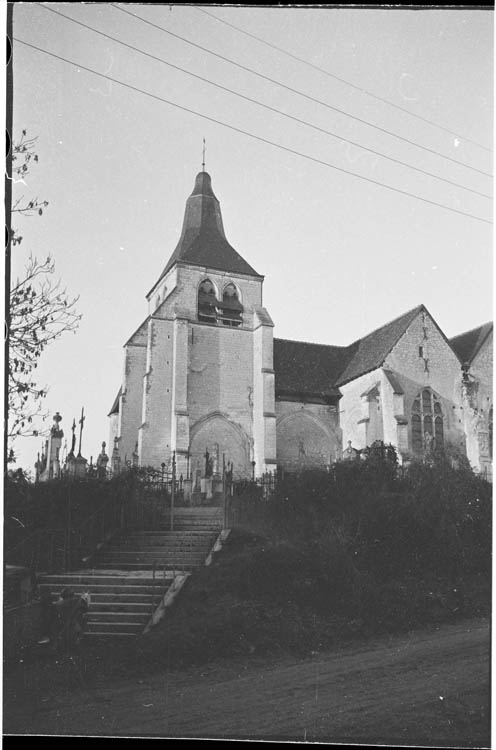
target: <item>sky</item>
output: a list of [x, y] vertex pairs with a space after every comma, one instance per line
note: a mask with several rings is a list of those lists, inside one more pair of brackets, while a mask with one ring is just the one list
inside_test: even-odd
[[[493, 15], [491, 11], [207, 6], [121, 4], [127, 13], [107, 3], [16, 3], [14, 7], [14, 139], [24, 130], [37, 139], [38, 162], [22, 184], [14, 184], [14, 196], [38, 197], [50, 202], [43, 215], [15, 220], [24, 242], [13, 250], [13, 278], [21, 276], [29, 253], [43, 259], [50, 252], [69, 296], [79, 296], [78, 310], [83, 316], [77, 333], [64, 336], [44, 351], [37, 371], [38, 383], [50, 387], [45, 406], [52, 416], [58, 410], [69, 443], [71, 421], [85, 408], [84, 455], [95, 460], [108, 433], [107, 415], [122, 380], [123, 345], [148, 314], [145, 296], [160, 275], [179, 238], [186, 200], [201, 169], [203, 137], [206, 141], [206, 167], [220, 203], [228, 241], [264, 278], [264, 304], [274, 321], [276, 337], [344, 346], [423, 302], [448, 338], [492, 319], [492, 182], [493, 84]], [[32, 470], [41, 438], [17, 439], [18, 464]], [[310, 127], [179, 71], [178, 67], [308, 123]], [[152, 59], [49, 11], [53, 9], [169, 63]], [[128, 88], [84, 70], [82, 65], [136, 88]], [[21, 40], [71, 61], [74, 65], [24, 45]], [[292, 54], [293, 58], [256, 40], [255, 36]]]

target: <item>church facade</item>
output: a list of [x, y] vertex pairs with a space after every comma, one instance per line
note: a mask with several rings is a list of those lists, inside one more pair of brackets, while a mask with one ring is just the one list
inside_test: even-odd
[[346, 445], [360, 451], [378, 440], [395, 445], [401, 456], [419, 455], [434, 445], [453, 446], [467, 454], [475, 470], [490, 473], [492, 446], [492, 323], [448, 340], [423, 304], [345, 348], [273, 338], [274, 323], [263, 305], [263, 277], [238, 254], [225, 237], [220, 207], [207, 172], [199, 172], [186, 206], [182, 232], [176, 247], [159, 278], [146, 296], [149, 314], [125, 344], [123, 381], [110, 412], [110, 443], [123, 461], [156, 468], [169, 463], [175, 451], [178, 472], [186, 476], [202, 476], [208, 455], [221, 471], [221, 462], [232, 462], [236, 478], [247, 478], [280, 468], [288, 471], [324, 467], [341, 458]]

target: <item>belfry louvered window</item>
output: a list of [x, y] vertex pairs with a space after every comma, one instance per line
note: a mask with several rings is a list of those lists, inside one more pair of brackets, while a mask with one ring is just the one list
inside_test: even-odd
[[226, 326], [236, 327], [240, 325], [242, 321], [241, 313], [243, 308], [239, 300], [238, 292], [236, 287], [233, 283], [229, 283], [224, 289], [222, 302], [220, 306], [220, 312], [219, 317], [223, 325]]
[[198, 319], [200, 322], [211, 323], [215, 324], [217, 320], [217, 302], [215, 289], [212, 283], [208, 278], [207, 280], [202, 281], [198, 290]]
[[429, 389], [424, 389], [414, 401], [412, 407], [411, 430], [412, 428], [412, 449], [414, 453], [420, 454], [429, 449], [433, 450], [442, 448], [444, 441], [444, 423], [442, 409], [441, 405], [436, 395]]
[[198, 291], [198, 300], [197, 309], [198, 319], [200, 322], [207, 323], [214, 325], [221, 324], [225, 326], [236, 327], [240, 326], [242, 322], [242, 317], [243, 307], [240, 301], [238, 290], [234, 283], [228, 283], [223, 291], [222, 300], [217, 299], [215, 287], [209, 279], [205, 279], [200, 285]]

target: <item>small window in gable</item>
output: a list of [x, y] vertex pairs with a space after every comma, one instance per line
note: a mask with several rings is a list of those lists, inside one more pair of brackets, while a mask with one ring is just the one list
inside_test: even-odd
[[216, 310], [217, 304], [215, 289], [212, 283], [208, 278], [200, 284], [198, 291], [198, 304], [197, 308], [198, 316], [198, 320], [201, 322], [216, 324], [217, 320]]
[[243, 308], [240, 302], [237, 287], [232, 283], [230, 283], [224, 288], [222, 302], [220, 306], [220, 313], [219, 317], [224, 326], [238, 327], [242, 322], [242, 314]]

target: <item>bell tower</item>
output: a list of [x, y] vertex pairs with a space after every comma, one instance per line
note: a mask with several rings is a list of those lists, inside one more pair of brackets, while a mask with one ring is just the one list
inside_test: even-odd
[[212, 188], [210, 175], [202, 170], [196, 178], [193, 190], [186, 202], [182, 231], [177, 245], [156, 282], [147, 295], [149, 315], [127, 343], [124, 381], [119, 400], [118, 419], [114, 408], [112, 414], [121, 453], [131, 453], [137, 439], [140, 465], [160, 467], [163, 462], [168, 463], [175, 451], [178, 474], [194, 476], [204, 473], [205, 455], [215, 456], [221, 472], [223, 462], [233, 461], [234, 476], [246, 477], [275, 469], [275, 408], [272, 321], [262, 302], [263, 279], [227, 241], [220, 206]]

